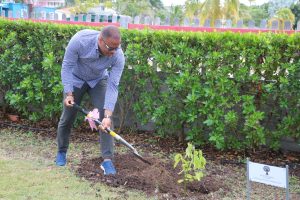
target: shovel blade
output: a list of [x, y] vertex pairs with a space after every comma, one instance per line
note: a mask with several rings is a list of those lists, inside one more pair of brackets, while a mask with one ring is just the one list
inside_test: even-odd
[[152, 163], [147, 160], [140, 155], [136, 152], [133, 152], [134, 155], [139, 159], [145, 163], [150, 164], [148, 165], [152, 165]]

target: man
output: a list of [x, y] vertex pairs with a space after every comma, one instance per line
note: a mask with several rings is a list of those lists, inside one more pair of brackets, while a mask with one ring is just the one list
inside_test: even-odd
[[[63, 166], [66, 164], [66, 154], [68, 149], [70, 132], [77, 113], [76, 109], [71, 106], [75, 103], [80, 104], [85, 93], [89, 93], [88, 94], [94, 107], [98, 108], [104, 129], [110, 127], [112, 123], [111, 119], [118, 95], [118, 85], [124, 68], [125, 60], [123, 52], [120, 46], [121, 42], [120, 30], [114, 26], [106, 26], [101, 31], [91, 30], [82, 30], [76, 33], [71, 39], [66, 49], [62, 65], [61, 76], [64, 89], [64, 100], [63, 111], [58, 126], [57, 135], [58, 149], [56, 161], [56, 165]], [[100, 131], [100, 143], [102, 156], [104, 160], [101, 166], [105, 175], [116, 174], [116, 171], [112, 161], [114, 151], [113, 142], [113, 138], [107, 133]]]

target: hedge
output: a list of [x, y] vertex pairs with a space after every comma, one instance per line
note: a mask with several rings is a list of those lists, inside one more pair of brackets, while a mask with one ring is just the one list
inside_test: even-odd
[[[130, 110], [134, 111], [131, 118], [140, 123], [154, 122], [156, 129], [156, 133], [161, 136], [178, 136], [182, 140], [192, 141], [196, 144], [210, 143], [219, 149], [235, 149], [254, 148], [266, 145], [277, 150], [280, 146], [280, 140], [284, 137], [300, 138], [300, 84], [299, 80], [300, 42], [300, 34], [294, 34], [290, 35], [269, 33], [251, 34], [241, 34], [228, 32], [200, 33], [143, 30], [122, 30], [122, 46], [126, 56], [126, 66], [121, 80], [118, 104], [120, 109], [121, 127]], [[61, 111], [62, 101], [62, 87], [60, 77], [60, 70], [65, 48], [69, 40], [75, 32], [88, 27], [69, 25], [64, 25], [45, 23], [36, 23], [25, 21], [12, 21], [0, 19], [0, 87], [5, 99], [1, 106], [14, 109], [29, 119], [35, 121], [42, 118], [57, 121]]]

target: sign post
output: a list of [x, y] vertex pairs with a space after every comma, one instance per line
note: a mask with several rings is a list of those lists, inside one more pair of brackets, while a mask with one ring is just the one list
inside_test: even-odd
[[249, 158], [247, 158], [247, 200], [250, 200], [251, 184], [250, 185], [249, 175]]

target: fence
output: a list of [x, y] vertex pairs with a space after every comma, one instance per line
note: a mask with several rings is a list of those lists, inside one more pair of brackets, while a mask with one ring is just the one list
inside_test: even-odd
[[211, 19], [206, 19], [203, 24], [200, 24], [200, 19], [196, 18], [190, 20], [186, 17], [181, 23], [178, 17], [172, 20], [168, 17], [162, 21], [159, 17], [153, 18], [147, 16], [143, 17], [137, 16], [133, 18], [128, 16], [110, 15], [101, 15], [87, 14], [71, 15], [68, 17], [64, 14], [40, 12], [32, 12], [29, 17], [27, 10], [18, 11], [15, 13], [9, 10], [8, 12], [1, 12], [1, 16], [11, 19], [29, 19], [33, 21], [46, 22], [50, 21], [56, 23], [79, 24], [84, 25], [95, 26], [104, 25], [108, 23], [128, 29], [142, 29], [147, 28], [159, 30], [191, 31], [205, 31], [209, 32], [216, 31], [251, 32], [281, 32], [292, 33], [300, 31], [300, 21], [298, 21], [295, 31], [293, 28], [293, 24], [289, 21], [284, 21], [281, 26], [280, 21], [274, 20], [269, 24], [267, 20], [263, 20], [257, 25], [254, 20], [250, 20], [246, 23], [241, 19], [235, 24], [230, 20], [216, 20], [212, 23]]

